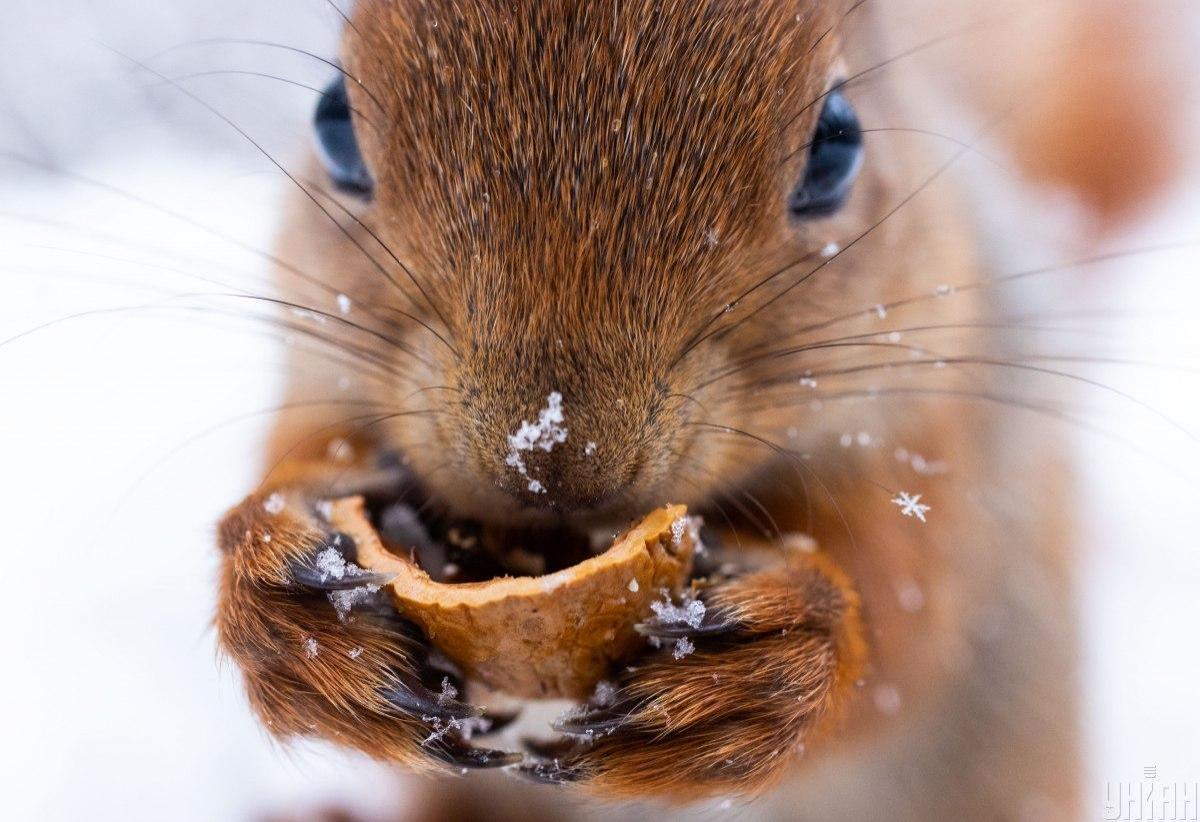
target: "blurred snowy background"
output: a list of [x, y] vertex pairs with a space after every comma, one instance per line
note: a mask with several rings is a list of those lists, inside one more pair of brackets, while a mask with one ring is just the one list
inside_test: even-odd
[[[314, 92], [248, 73], [271, 73], [318, 88], [327, 83], [329, 67], [288, 49], [215, 40], [271, 41], [332, 57], [339, 19], [322, 0], [144, 2], [140, 0], [6, 0], [0, 43], [0, 341], [0, 429], [3, 439], [0, 497], [7, 520], [1, 549], [10, 580], [0, 606], [6, 672], [0, 678], [0, 816], [24, 820], [242, 820], [337, 799], [370, 810], [394, 803], [403, 788], [379, 766], [317, 744], [280, 750], [253, 724], [232, 671], [218, 664], [210, 624], [215, 566], [212, 526], [222, 510], [254, 484], [257, 452], [278, 387], [282, 360], [275, 344], [240, 325], [190, 311], [177, 295], [263, 281], [266, 261], [248, 248], [269, 249], [284, 185], [267, 161], [212, 115], [119, 55], [146, 62], [200, 94], [286, 160], [303, 150]], [[1200, 507], [1200, 446], [1146, 409], [1099, 392], [1087, 395], [1093, 418], [1137, 447], [1065, 429], [1074, 442], [1086, 535], [1081, 577], [1089, 767], [1085, 796], [1100, 817], [1106, 780], [1135, 780], [1150, 765], [1166, 780], [1200, 780], [1200, 716], [1195, 628], [1200, 622], [1200, 547], [1195, 520]], [[1195, 248], [1143, 256], [1091, 270], [1087, 305], [1109, 309], [1103, 351], [1156, 366], [1107, 366], [1086, 371], [1200, 431], [1200, 333], [1200, 251]], [[1180, 186], [1152, 215], [1102, 245], [1116, 249], [1200, 238], [1200, 175], [1194, 165], [1180, 169]], [[11, 338], [70, 314], [76, 318]]]

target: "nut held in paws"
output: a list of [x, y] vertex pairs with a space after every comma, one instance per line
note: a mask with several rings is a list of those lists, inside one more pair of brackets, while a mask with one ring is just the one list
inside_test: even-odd
[[435, 582], [413, 562], [386, 551], [365, 513], [361, 497], [338, 500], [333, 506], [332, 525], [355, 539], [359, 565], [372, 571], [396, 575], [387, 587], [399, 612], [422, 628], [429, 640], [468, 675], [493, 689], [523, 698], [586, 698], [613, 666], [632, 657], [646, 642], [633, 627], [651, 615], [651, 603], [661, 598], [663, 588], [677, 596], [690, 577], [696, 542], [695, 529], [685, 526], [685, 506], [658, 508], [615, 540], [606, 552], [567, 569], [539, 577], [504, 577], [477, 583], [447, 584]]

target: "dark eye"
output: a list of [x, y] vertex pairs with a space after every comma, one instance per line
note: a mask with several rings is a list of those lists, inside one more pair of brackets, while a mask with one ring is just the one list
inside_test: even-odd
[[849, 101], [838, 90], [826, 95], [823, 109], [812, 142], [804, 180], [793, 194], [789, 206], [794, 215], [806, 218], [827, 216], [836, 212], [845, 203], [862, 162], [862, 135], [858, 119]]
[[318, 152], [323, 165], [336, 187], [345, 192], [365, 197], [371, 193], [373, 185], [370, 175], [362, 158], [354, 131], [349, 100], [343, 76], [339, 76], [324, 92], [317, 107], [314, 122]]

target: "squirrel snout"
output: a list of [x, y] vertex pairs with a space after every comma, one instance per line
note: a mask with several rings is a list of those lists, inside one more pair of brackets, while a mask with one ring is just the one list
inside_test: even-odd
[[523, 419], [504, 437], [502, 458], [495, 463], [496, 484], [524, 507], [552, 509], [563, 512], [585, 511], [600, 508], [610, 502], [635, 480], [638, 469], [637, 455], [626, 440], [612, 438], [615, 432], [610, 430], [608, 439], [602, 434], [603, 422], [595, 413], [573, 413], [566, 407], [562, 393], [551, 391], [534, 419]]
[[552, 391], [542, 395], [539, 408], [533, 401], [517, 399], [524, 391], [505, 392], [508, 396], [495, 396], [467, 411], [470, 419], [459, 430], [467, 433], [474, 482], [499, 490], [517, 507], [566, 514], [608, 511], [638, 483], [643, 462], [644, 422], [623, 401], [603, 402], [568, 388], [562, 392]]

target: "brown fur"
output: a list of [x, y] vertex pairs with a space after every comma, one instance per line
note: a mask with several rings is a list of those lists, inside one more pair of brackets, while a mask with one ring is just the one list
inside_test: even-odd
[[[659, 651], [620, 675], [621, 694], [638, 705], [618, 731], [567, 753], [564, 766], [597, 796], [693, 799], [715, 794], [756, 793], [778, 782], [802, 744], [857, 761], [863, 783], [808, 769], [826, 784], [801, 794], [814, 818], [869, 818], [888, 785], [908, 792], [905, 818], [1001, 818], [1016, 787], [1066, 814], [1075, 805], [1071, 635], [1062, 518], [1046, 508], [1031, 515], [966, 495], [1027, 471], [1054, 485], [1053, 452], [1033, 447], [1047, 462], [1019, 466], [1002, 444], [1011, 433], [995, 415], [952, 393], [995, 388], [975, 372], [928, 366], [902, 385], [942, 396], [934, 404], [905, 395], [862, 401], [882, 372], [839, 374], [844, 365], [880, 365], [912, 355], [904, 346], [814, 349], [805, 355], [752, 359], [756, 353], [888, 329], [866, 309], [901, 297], [925, 295], [912, 324], [961, 323], [986, 315], [978, 293], [931, 300], [937, 283], [979, 278], [967, 208], [946, 184], [914, 199], [846, 254], [817, 270], [825, 243], [850, 239], [883, 217], [932, 171], [916, 150], [869, 158], [849, 206], [835, 218], [797, 225], [784, 209], [821, 105], [809, 105], [835, 80], [845, 54], [867, 65], [879, 59], [879, 34], [866, 8], [859, 26], [840, 26], [844, 4], [801, 0], [504, 0], [363, 0], [346, 35], [344, 59], [354, 104], [372, 121], [358, 130], [377, 185], [374, 203], [345, 202], [344, 232], [304, 199], [293, 206], [282, 248], [300, 266], [318, 262], [329, 283], [318, 288], [281, 276], [289, 301], [330, 311], [332, 292], [350, 295], [365, 331], [331, 323], [358, 354], [357, 395], [367, 406], [358, 424], [357, 463], [310, 476], [289, 475], [294, 460], [321, 454], [346, 409], [298, 411], [280, 423], [268, 458], [273, 470], [260, 492], [230, 513], [220, 529], [224, 560], [218, 625], [223, 646], [242, 668], [254, 707], [279, 736], [316, 734], [411, 767], [428, 767], [427, 726], [380, 701], [379, 690], [414, 671], [420, 644], [372, 614], [340, 624], [321, 596], [296, 592], [285, 565], [327, 538], [311, 509], [378, 447], [398, 449], [439, 503], [458, 514], [496, 521], [591, 523], [626, 518], [669, 500], [712, 511], [722, 500], [744, 509], [739, 526], [751, 528], [757, 513], [737, 495], [754, 491], [781, 528], [815, 532], [824, 552], [719, 586], [709, 594], [741, 617], [736, 641], [706, 644], [680, 662]], [[927, 527], [899, 516], [886, 489], [903, 483], [889, 452], [840, 449], [838, 434], [870, 429], [953, 464], [954, 476], [921, 480], [935, 511]], [[553, 392], [562, 391], [570, 436], [566, 445], [528, 460], [550, 493], [537, 495], [504, 462], [507, 436]], [[327, 395], [338, 371], [297, 350], [289, 400]], [[905, 112], [886, 78], [852, 95], [867, 125]], [[940, 340], [951, 352], [977, 350], [986, 332], [966, 329]], [[872, 704], [880, 686], [903, 696], [898, 717]], [[264, 493], [285, 488], [289, 505], [280, 517], [263, 511]], [[800, 364], [821, 380], [819, 395], [795, 386]], [[922, 591], [921, 607], [902, 606], [898, 584]], [[801, 431], [782, 458], [775, 446], [790, 425]], [[859, 314], [828, 329], [804, 327], [857, 310]], [[302, 652], [308, 636], [329, 651], [311, 659]], [[826, 398], [824, 413], [807, 411], [810, 395]], [[374, 410], [410, 415], [370, 422]], [[988, 633], [998, 621], [1017, 634]]]

